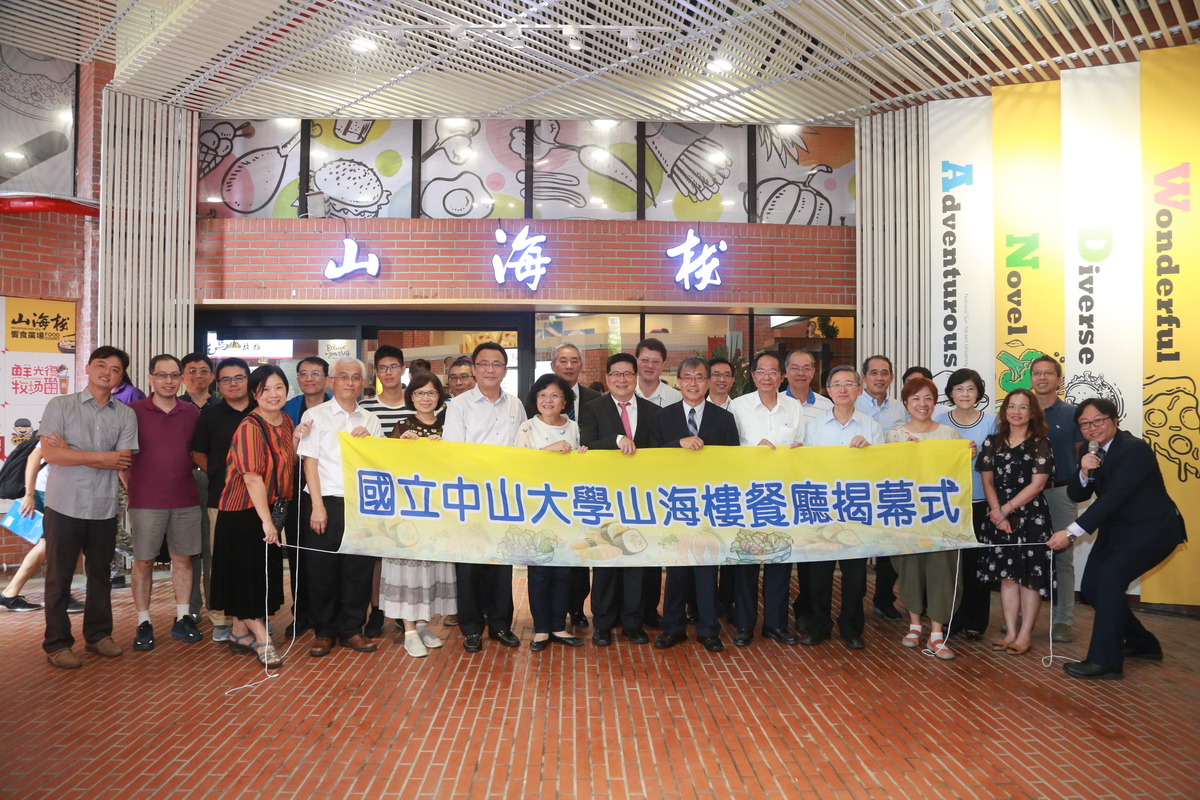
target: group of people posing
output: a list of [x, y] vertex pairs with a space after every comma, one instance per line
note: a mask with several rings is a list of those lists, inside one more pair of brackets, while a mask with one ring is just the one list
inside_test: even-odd
[[[450, 367], [448, 392], [434, 373], [415, 370], [403, 386], [404, 353], [386, 344], [373, 353], [380, 393], [361, 400], [367, 370], [357, 358], [303, 359], [295, 374], [301, 394], [288, 401], [289, 377], [278, 367], [229, 358], [214, 366], [204, 354], [155, 356], [149, 367], [150, 396], [126, 406], [110, 396], [128, 368], [127, 354], [108, 346], [91, 353], [85, 390], [50, 401], [26, 478], [44, 461], [51, 466], [45, 487], [46, 631], [43, 648], [55, 667], [79, 667], [67, 610], [74, 563], [82, 551], [88, 580], [82, 631], [87, 649], [108, 657], [123, 654], [112, 636], [109, 571], [116, 534], [118, 479], [127, 487], [134, 549], [135, 651], [155, 647], [150, 605], [152, 565], [165, 546], [171, 560], [175, 605], [171, 635], [187, 643], [202, 640], [192, 582], [203, 586], [213, 638], [273, 669], [282, 666], [267, 621], [285, 604], [283, 559], [289, 559], [294, 636], [313, 630], [310, 657], [326, 657], [338, 646], [372, 653], [388, 618], [396, 620], [408, 655], [421, 658], [444, 643], [427, 625], [435, 617], [460, 626], [465, 651], [481, 651], [484, 637], [514, 648], [512, 566], [388, 559], [338, 553], [345, 528], [340, 434], [418, 438], [568, 452], [607, 448], [631, 457], [645, 447], [865, 447], [895, 442], [964, 438], [974, 455], [973, 514], [976, 537], [990, 547], [876, 558], [875, 613], [898, 623], [897, 585], [910, 623], [898, 643], [952, 660], [951, 635], [982, 640], [989, 626], [991, 590], [999, 582], [1005, 627], [991, 648], [1016, 656], [1030, 651], [1040, 603], [1053, 597], [1052, 639], [1071, 641], [1075, 597], [1072, 549], [1079, 537], [1102, 528], [1081, 589], [1097, 613], [1088, 661], [1066, 666], [1076, 677], [1121, 677], [1124, 657], [1162, 658], [1158, 642], [1130, 612], [1123, 593], [1131, 580], [1167, 557], [1186, 534], [1148, 446], [1118, 429], [1117, 409], [1101, 398], [1074, 407], [1060, 400], [1061, 364], [1048, 356], [1032, 363], [1032, 388], [1012, 391], [994, 416], [984, 411], [985, 383], [975, 370], [959, 369], [946, 382], [946, 408], [927, 370], [916, 366], [905, 374], [899, 401], [890, 396], [894, 366], [885, 355], [830, 370], [823, 395], [812, 386], [818, 365], [807, 350], [756, 353], [748, 366], [755, 390], [731, 399], [735, 368], [725, 359], [684, 358], [676, 372], [678, 390], [660, 380], [669, 353], [652, 337], [606, 361], [605, 394], [579, 384], [583, 354], [569, 342], [554, 348], [550, 372], [536, 380], [525, 402], [502, 390], [508, 355], [498, 343], [484, 343]], [[533, 651], [556, 645], [582, 647], [589, 595], [594, 645], [611, 646], [616, 628], [630, 644], [649, 644], [648, 628], [660, 628], [654, 647], [670, 648], [688, 640], [689, 625], [706, 651], [722, 652], [721, 617], [734, 624], [733, 644], [750, 647], [757, 633], [784, 645], [819, 645], [833, 634], [832, 598], [835, 570], [840, 565], [841, 593], [837, 630], [848, 649], [864, 648], [867, 559], [795, 563], [799, 593], [789, 597], [793, 564], [666, 567], [640, 567], [528, 567]], [[27, 479], [26, 511], [41, 505], [33, 481]], [[3, 597], [36, 609], [9, 586]], [[1100, 497], [1078, 520], [1076, 503]]]

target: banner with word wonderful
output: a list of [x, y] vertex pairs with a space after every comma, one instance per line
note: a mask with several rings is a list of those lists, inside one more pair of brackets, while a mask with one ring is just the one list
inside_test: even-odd
[[345, 482], [345, 531], [341, 552], [436, 561], [572, 566], [625, 566], [747, 564], [827, 560], [961, 548], [975, 546], [971, 517], [971, 459], [966, 441], [903, 443], [856, 449], [845, 447], [763, 448], [643, 449], [628, 457], [614, 450], [564, 454], [517, 448], [435, 441], [352, 437], [341, 435]]

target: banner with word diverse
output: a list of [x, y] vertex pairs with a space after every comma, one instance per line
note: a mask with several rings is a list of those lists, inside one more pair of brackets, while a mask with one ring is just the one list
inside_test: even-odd
[[341, 436], [345, 481], [345, 532], [341, 552], [436, 561], [572, 566], [623, 566], [749, 564], [826, 560], [924, 552], [975, 546], [971, 517], [971, 461], [967, 443], [955, 440], [892, 444], [859, 449], [833, 447], [772, 450], [764, 448], [644, 449], [629, 457], [614, 451], [560, 454], [528, 449], [432, 441]]
[[[931, 353], [940, 380], [947, 373], [949, 358], [984, 375], [993, 410], [1013, 388], [1030, 386], [1030, 362], [1044, 353], [1063, 364], [1062, 399], [1076, 404], [1090, 397], [1104, 397], [1118, 405], [1121, 427], [1145, 438], [1155, 449], [1168, 489], [1193, 531], [1200, 530], [1200, 337], [1189, 321], [1200, 318], [1200, 282], [1188, 269], [1200, 259], [1200, 233], [1191, 204], [1192, 166], [1200, 161], [1200, 44], [1146, 51], [1137, 62], [1064, 71], [1061, 81], [996, 88], [984, 123], [978, 100], [949, 100], [930, 103], [931, 236], [938, 258], [929, 267], [932, 280]], [[1200, 605], [1200, 549], [1187, 545], [1135, 587], [1144, 602]], [[994, 251], [990, 286], [967, 285], [966, 250], [977, 239], [960, 229], [980, 197], [990, 197]], [[989, 303], [995, 312], [991, 335], [961, 318], [969, 296], [972, 311]], [[1077, 555], [1076, 581], [1082, 580], [1086, 542]], [[990, 230], [980, 221], [974, 230]]]

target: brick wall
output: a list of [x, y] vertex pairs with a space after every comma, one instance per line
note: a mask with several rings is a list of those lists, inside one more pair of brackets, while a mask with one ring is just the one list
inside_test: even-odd
[[[532, 232], [546, 235], [545, 253], [555, 259], [535, 296], [522, 284], [496, 285], [491, 272], [491, 257], [497, 250], [494, 234], [497, 222], [489, 220], [380, 219], [352, 222], [353, 236], [364, 250], [380, 255], [383, 273], [376, 279], [360, 273], [337, 282], [325, 280], [321, 272], [329, 259], [341, 260], [342, 220], [199, 220], [197, 235], [197, 296], [199, 300], [324, 301], [393, 301], [397, 300], [531, 302], [656, 304], [670, 310], [703, 309], [705, 304], [776, 306], [816, 310], [855, 306], [855, 229], [846, 227], [608, 221], [537, 221]], [[663, 252], [681, 241], [690, 226], [708, 243], [724, 238], [731, 246], [721, 257], [722, 286], [691, 293], [672, 282], [677, 263]], [[503, 221], [504, 229], [514, 234], [524, 222]]]

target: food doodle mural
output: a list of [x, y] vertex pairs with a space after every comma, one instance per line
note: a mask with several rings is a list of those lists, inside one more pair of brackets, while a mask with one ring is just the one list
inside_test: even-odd
[[812, 225], [855, 225], [855, 145], [853, 128], [839, 127], [813, 127], [797, 125], [762, 125], [757, 128], [756, 154], [758, 179], [754, 189], [759, 221], [764, 223]]
[[321, 119], [312, 121], [311, 130], [309, 191], [324, 193], [326, 216], [344, 218], [410, 217], [412, 173], [411, 157], [412, 143], [412, 122], [405, 120]]
[[[534, 122], [533, 163], [534, 218], [573, 219], [635, 219], [637, 210], [636, 124], [611, 121], [594, 121], [588, 122], [542, 120]], [[526, 133], [525, 125], [512, 125], [510, 132], [509, 150], [516, 154], [524, 154]], [[654, 188], [661, 184], [661, 169], [652, 180], [647, 180], [648, 205], [653, 202]], [[520, 181], [524, 182], [524, 170], [517, 174]]]
[[645, 219], [685, 221], [746, 221], [742, 198], [747, 190], [746, 138], [747, 130], [744, 126], [706, 124], [648, 123], [646, 129], [647, 165], [654, 164], [662, 171], [661, 185], [653, 187], [655, 203], [647, 206]]
[[296, 203], [299, 191], [299, 159], [300, 121], [293, 119], [252, 121], [202, 120], [198, 149], [198, 214], [202, 216], [225, 217], [285, 218], [297, 216]]
[[423, 216], [432, 218], [513, 219], [524, 217], [524, 201], [521, 195], [522, 181], [517, 176], [524, 168], [524, 154], [517, 155], [509, 149], [509, 129], [515, 124], [510, 120], [478, 120], [449, 118], [423, 121], [422, 139], [424, 150], [420, 155], [422, 184], [421, 211]]
[[0, 380], [4, 381], [0, 394], [0, 463], [20, 443], [27, 440], [38, 427], [44, 408], [49, 399], [75, 391], [74, 384], [76, 308], [74, 303], [30, 298], [0, 297], [0, 316], [4, 324], [3, 346], [0, 350]]
[[74, 194], [73, 133], [76, 65], [69, 62], [47, 57], [4, 44], [0, 46], [0, 155], [0, 191], [40, 192], [70, 196]]

